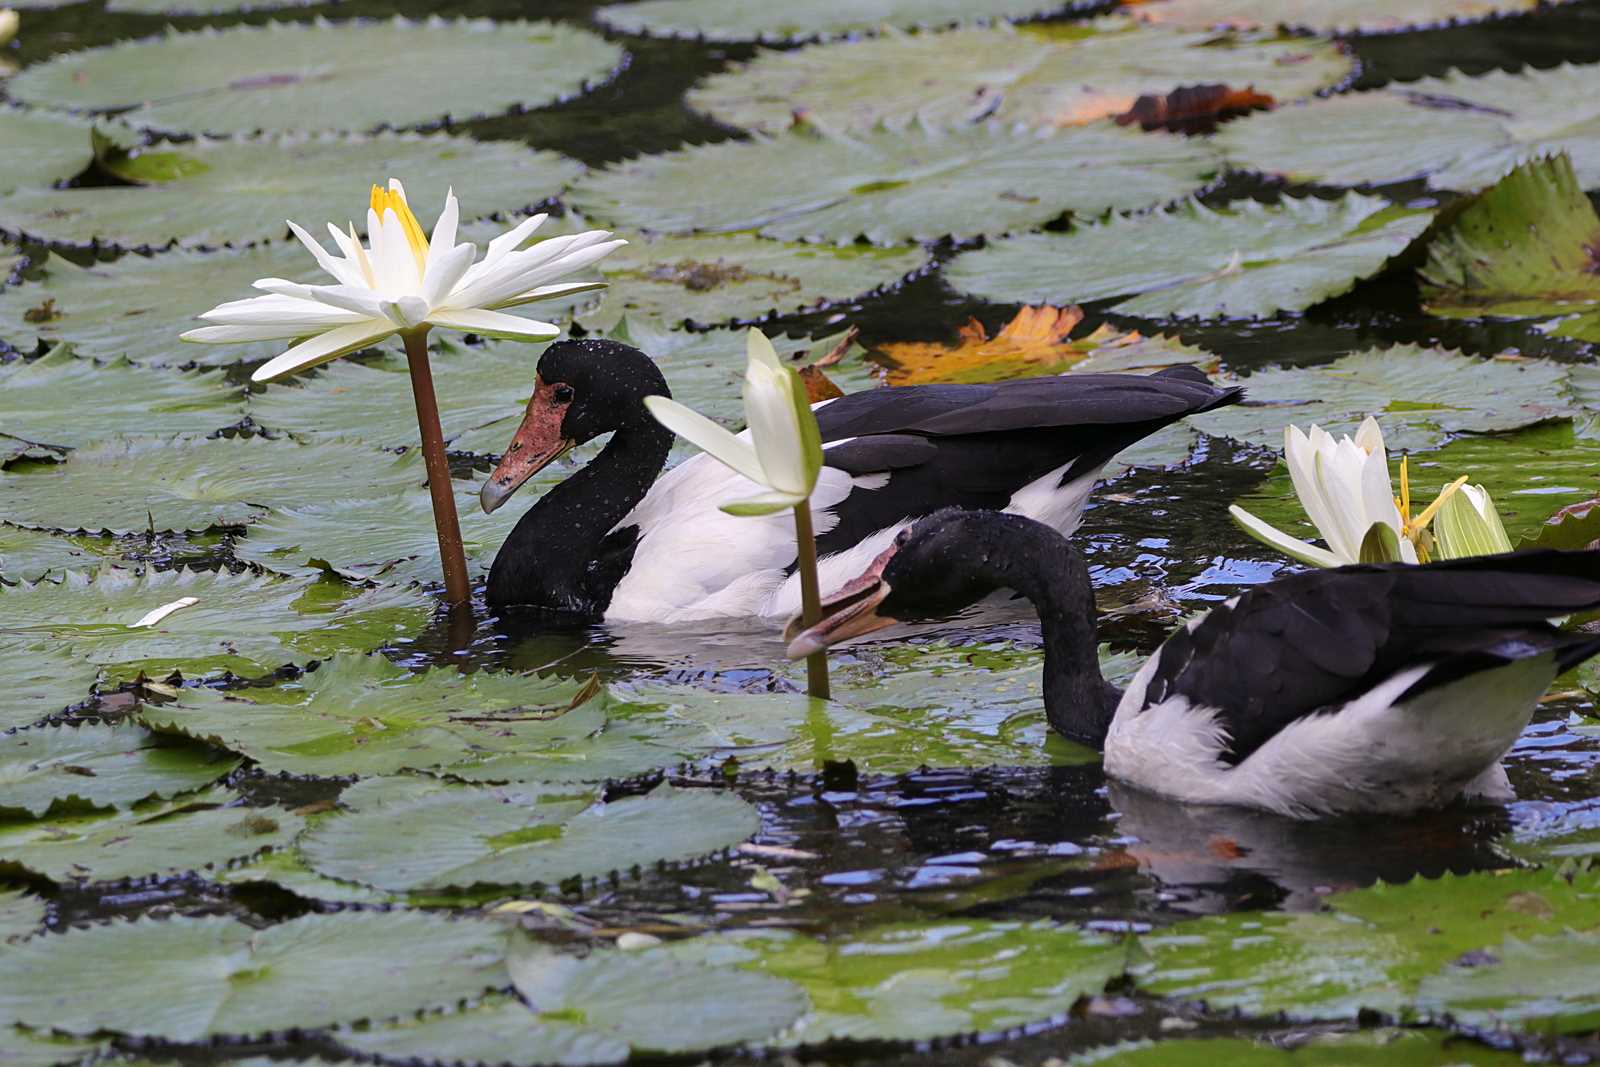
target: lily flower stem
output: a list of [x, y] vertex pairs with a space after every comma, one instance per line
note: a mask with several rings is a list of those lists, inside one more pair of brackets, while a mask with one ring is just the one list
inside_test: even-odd
[[[808, 628], [821, 621], [821, 611], [815, 539], [808, 498], [794, 507], [798, 562], [802, 599], [802, 620]], [[819, 651], [807, 657], [808, 692], [811, 697], [824, 700], [831, 699], [826, 651]]]
[[471, 599], [463, 544], [433, 384], [427, 346], [427, 327], [422, 327], [402, 332], [407, 356], [411, 382], [438, 539], [447, 600], [452, 607], [465, 604]]

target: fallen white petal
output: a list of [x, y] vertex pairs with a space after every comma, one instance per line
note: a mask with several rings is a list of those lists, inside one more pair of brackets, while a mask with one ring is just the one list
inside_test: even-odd
[[189, 607], [199, 603], [199, 598], [191, 596], [186, 596], [158, 607], [148, 612], [132, 625], [136, 627], [152, 627], [176, 611]]

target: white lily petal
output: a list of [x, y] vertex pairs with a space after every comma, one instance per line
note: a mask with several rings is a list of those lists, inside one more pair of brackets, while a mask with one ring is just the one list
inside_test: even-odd
[[560, 327], [554, 324], [484, 309], [465, 309], [457, 310], [437, 309], [429, 314], [427, 321], [436, 325], [495, 338], [536, 342], [550, 340], [560, 335]]
[[294, 339], [318, 331], [298, 328], [291, 325], [215, 325], [195, 328], [180, 334], [180, 340], [193, 343], [221, 344]]
[[528, 290], [574, 272], [605, 256], [625, 242], [611, 242], [570, 250], [575, 238], [558, 237], [542, 242], [531, 249], [508, 256], [491, 270], [464, 281], [450, 299], [455, 306], [493, 306]]
[[750, 442], [735, 435], [720, 425], [676, 401], [660, 396], [649, 396], [643, 401], [651, 415], [667, 428], [753, 482], [765, 486], [767, 482], [754, 448]]
[[366, 347], [397, 332], [391, 323], [368, 323], [341, 327], [308, 339], [269, 361], [252, 374], [252, 382], [268, 382], [301, 371]]
[[549, 218], [548, 213], [539, 213], [526, 218], [511, 230], [491, 240], [487, 246], [483, 263], [484, 267], [490, 267], [506, 255], [517, 250]]
[[1386, 451], [1381, 426], [1373, 415], [1368, 415], [1363, 421], [1358, 429], [1354, 440], [1357, 445], [1370, 453]]
[[422, 297], [432, 308], [441, 306], [450, 292], [457, 284], [476, 256], [476, 248], [470, 244], [462, 244], [440, 252], [442, 246], [435, 244], [430, 247], [422, 288]]
[[1395, 503], [1392, 485], [1384, 451], [1380, 448], [1368, 454], [1362, 469], [1361, 487], [1362, 505], [1368, 523], [1382, 522], [1394, 529], [1398, 534], [1401, 530], [1401, 516]]
[[[1290, 425], [1285, 429], [1285, 458], [1298, 499], [1313, 525], [1330, 545], [1334, 544], [1328, 532], [1338, 528], [1324, 500], [1322, 488], [1318, 483], [1316, 469], [1316, 452], [1309, 437], [1296, 426]], [[1313, 426], [1314, 433], [1319, 428]]]
[[273, 294], [233, 301], [208, 310], [197, 317], [203, 321], [219, 325], [243, 325], [247, 326], [276, 325], [297, 328], [300, 335], [321, 330], [333, 326], [351, 324], [361, 317], [308, 300]]
[[756, 344], [752, 340], [744, 390], [744, 401], [747, 423], [767, 484], [781, 492], [804, 493], [809, 489], [803, 444], [795, 418], [795, 408], [783, 367], [771, 365], [755, 353]]
[[361, 280], [355, 265], [329, 255], [325, 248], [300, 226], [291, 220], [285, 220], [291, 231], [312, 254], [324, 271], [343, 284], [360, 284]]
[[775, 491], [740, 500], [719, 504], [720, 510], [736, 516], [760, 516], [791, 509], [807, 500], [807, 493], [788, 493]]
[[386, 211], [380, 223], [381, 245], [374, 234], [373, 263], [380, 289], [394, 296], [417, 294], [420, 284], [416, 260], [399, 217], [391, 210]]
[[493, 305], [494, 308], [508, 308], [543, 300], [556, 299], [585, 292], [608, 288], [608, 283], [603, 281], [590, 281], [555, 284], [537, 287], [506, 301]]
[[199, 598], [192, 596], [186, 596], [152, 609], [131, 625], [135, 627], [152, 627], [173, 613], [199, 603]]
[[1320, 567], [1335, 567], [1343, 565], [1346, 561], [1332, 553], [1308, 542], [1303, 541], [1273, 527], [1239, 506], [1235, 505], [1229, 507], [1229, 514], [1245, 532], [1257, 540], [1301, 562]]
[[311, 297], [319, 303], [357, 313], [370, 318], [379, 318], [384, 316], [381, 310], [382, 299], [379, 293], [365, 287], [347, 286], [312, 287]]
[[[436, 222], [429, 241], [429, 250], [425, 262], [424, 281], [436, 271], [439, 261], [458, 250], [456, 236], [459, 214], [459, 206], [451, 187], [447, 192], [444, 208]], [[472, 248], [475, 256], [475, 247], [467, 245]], [[472, 261], [469, 255], [468, 264]]]
[[752, 327], [747, 330], [747, 361], [759, 362], [775, 370], [781, 370], [783, 365], [770, 339], [758, 328]]
[[1358, 483], [1345, 486], [1340, 484], [1340, 472], [1334, 448], [1317, 451], [1314, 462], [1314, 487], [1330, 520], [1330, 527], [1318, 527], [1331, 551], [1345, 561], [1352, 563], [1358, 561], [1360, 543], [1368, 525], [1359, 511]]

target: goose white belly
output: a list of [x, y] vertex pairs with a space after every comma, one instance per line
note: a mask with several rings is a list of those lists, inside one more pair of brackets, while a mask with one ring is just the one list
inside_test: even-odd
[[1218, 759], [1226, 740], [1215, 709], [1195, 706], [1179, 694], [1139, 711], [1154, 656], [1119, 705], [1104, 747], [1107, 774], [1136, 787], [1184, 802], [1244, 806], [1300, 818], [1349, 813], [1396, 813], [1443, 806], [1463, 795], [1492, 800], [1509, 800], [1510, 789], [1498, 762], [1529, 722], [1537, 701], [1558, 673], [1553, 655], [1542, 655], [1476, 673], [1426, 691], [1400, 704], [1395, 702], [1431, 665], [1408, 667], [1332, 713], [1304, 717], [1290, 724], [1236, 766]]

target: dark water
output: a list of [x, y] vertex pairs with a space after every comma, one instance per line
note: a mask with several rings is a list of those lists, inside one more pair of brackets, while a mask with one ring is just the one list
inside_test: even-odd
[[[1328, 892], [1374, 882], [1513, 865], [1503, 843], [1511, 830], [1595, 805], [1600, 792], [1600, 742], [1573, 732], [1568, 719], [1589, 706], [1572, 697], [1546, 703], [1507, 763], [1521, 801], [1504, 810], [1442, 812], [1419, 817], [1300, 825], [1249, 813], [1181, 810], [1108, 785], [1097, 765], [928, 771], [892, 778], [859, 778], [848, 765], [816, 778], [739, 774], [733, 785], [764, 812], [760, 844], [793, 849], [806, 858], [760, 861], [798, 893], [782, 904], [749, 888], [752, 860], [659, 871], [565, 897], [580, 915], [607, 926], [646, 927], [667, 914], [707, 929], [756, 921], [826, 933], [886, 921], [955, 915], [1068, 919], [1110, 931], [1141, 931], [1199, 914], [1242, 909], [1311, 908]], [[1177, 615], [1272, 576], [1278, 566], [1265, 555], [1245, 555], [1222, 510], [1266, 475], [1269, 459], [1214, 441], [1204, 461], [1182, 471], [1140, 472], [1122, 479], [1091, 510], [1082, 533], [1105, 603], [1146, 605], [1107, 626], [1112, 641], [1148, 651]], [[779, 648], [765, 628], [732, 627], [702, 632], [598, 627], [526, 636], [489, 620], [464, 636], [441, 624], [390, 654], [409, 665], [451, 662], [628, 679], [642, 674], [726, 689], [791, 689], [795, 683], [768, 670]], [[685, 109], [681, 94], [697, 79], [751, 53], [750, 48], [622, 38], [630, 60], [613, 81], [580, 99], [551, 108], [466, 124], [463, 132], [555, 149], [593, 164], [739, 135]], [[1315, 363], [1380, 343], [1419, 342], [1490, 354], [1509, 348], [1566, 359], [1592, 354], [1515, 326], [1443, 321], [1420, 315], [1410, 274], [1400, 270], [1300, 317], [1180, 328], [1183, 340], [1210, 348], [1234, 371], [1272, 363]], [[1352, 40], [1360, 88], [1447, 72], [1600, 61], [1600, 0], [1587, 0], [1551, 11], [1477, 25]], [[1114, 997], [1030, 1033], [944, 1043], [933, 1049], [820, 1049], [806, 1059], [888, 1062], [911, 1055], [944, 1063], [986, 1063], [994, 1054], [1028, 1064], [1102, 1043], [1170, 1033], [1285, 1036], [1283, 1024], [1212, 1016], [1191, 1006]], [[318, 906], [285, 891], [230, 888], [193, 878], [62, 891], [53, 901], [52, 923], [178, 910], [275, 920]], [[789, 331], [822, 334], [844, 318], [861, 326], [868, 340], [946, 338], [971, 315], [993, 330], [1016, 309], [973, 303], [930, 276], [859, 304], [780, 320]], [[26, 13], [19, 61], [160, 31], [241, 21], [109, 15], [92, 3]], [[587, 20], [591, 2], [563, 0], [531, 5], [485, 0], [434, 5], [354, 0], [279, 17], [447, 14]], [[161, 567], [195, 562], [237, 566], [223, 539], [156, 539], [140, 547], [142, 557]], [[242, 773], [234, 783], [256, 799], [305, 803], [335, 796], [340, 785]], [[314, 1037], [182, 1052], [184, 1059], [217, 1060], [259, 1051], [306, 1056], [323, 1049]], [[956, 639], [1038, 643], [1037, 625], [1020, 616], [957, 630]], [[1210, 199], [1279, 194], [1270, 183], [1233, 178]], [[1541, 1048], [1570, 1060], [1600, 1051], [1571, 1041]], [[114, 715], [127, 701], [114, 695], [85, 713]], [[1157, 325], [1116, 316], [1116, 324], [1154, 332]], [[1392, 187], [1380, 191], [1406, 201], [1420, 190]], [[1085, 332], [1106, 318], [1090, 307]], [[650, 783], [617, 783], [623, 794]]]

